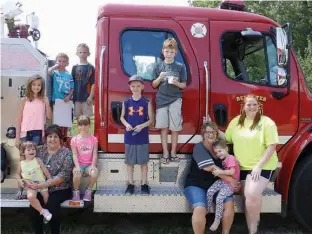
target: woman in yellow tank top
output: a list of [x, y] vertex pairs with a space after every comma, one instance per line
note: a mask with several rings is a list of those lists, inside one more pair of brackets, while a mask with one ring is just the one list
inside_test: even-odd
[[43, 209], [37, 197], [37, 192], [40, 192], [43, 198], [45, 203], [47, 203], [49, 195], [47, 188], [36, 191], [25, 186], [24, 182], [27, 181], [35, 182], [36, 183], [45, 182], [46, 178], [51, 179], [51, 175], [40, 159], [36, 157], [36, 148], [33, 142], [25, 142], [21, 144], [20, 150], [21, 160], [18, 169], [18, 182], [21, 187], [27, 189], [27, 198], [32, 206], [48, 221], [51, 221], [52, 215], [47, 209]]

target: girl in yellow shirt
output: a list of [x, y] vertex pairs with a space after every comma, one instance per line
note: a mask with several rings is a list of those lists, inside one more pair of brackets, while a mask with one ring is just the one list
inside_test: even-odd
[[[43, 182], [47, 179], [52, 179], [51, 175], [40, 159], [36, 157], [36, 148], [33, 142], [28, 141], [21, 144], [20, 150], [21, 160], [18, 169], [18, 184], [23, 188], [25, 187], [24, 180], [31, 181], [37, 183]], [[38, 199], [37, 198], [37, 192], [40, 192], [42, 196], [45, 203], [47, 203], [49, 195], [48, 189], [42, 189], [37, 191], [29, 188], [27, 188], [27, 197], [32, 207], [34, 207], [40, 214], [44, 216], [45, 220], [50, 221], [53, 215], [46, 209], [42, 208]]]

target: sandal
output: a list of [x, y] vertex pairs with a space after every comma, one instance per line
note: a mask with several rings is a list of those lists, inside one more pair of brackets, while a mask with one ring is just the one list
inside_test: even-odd
[[22, 200], [27, 199], [27, 196], [23, 189], [21, 189], [21, 190], [17, 192], [16, 196], [16, 200]]
[[179, 162], [180, 159], [179, 158], [175, 153], [173, 153], [175, 154], [171, 153], [171, 161], [178, 162]]
[[169, 155], [166, 155], [166, 158], [164, 155], [160, 158], [160, 162], [163, 164], [169, 164]]

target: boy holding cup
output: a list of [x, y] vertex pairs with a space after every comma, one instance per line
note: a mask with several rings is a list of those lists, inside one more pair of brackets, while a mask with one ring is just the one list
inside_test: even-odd
[[169, 164], [169, 153], [167, 141], [168, 133], [169, 129], [171, 132], [171, 140], [172, 144], [171, 151], [171, 159], [178, 162], [178, 158], [176, 151], [178, 140], [178, 134], [182, 129], [182, 124], [183, 120], [181, 112], [182, 104], [182, 89], [186, 88], [186, 83], [187, 79], [186, 74], [186, 69], [184, 65], [175, 61], [174, 59], [177, 53], [178, 46], [176, 40], [173, 38], [169, 38], [164, 41], [162, 51], [165, 59], [155, 65], [153, 72], [153, 81], [152, 86], [159, 89], [156, 95], [156, 126], [154, 127], [161, 129], [161, 139], [163, 150], [163, 155], [161, 158], [161, 163], [165, 164]]

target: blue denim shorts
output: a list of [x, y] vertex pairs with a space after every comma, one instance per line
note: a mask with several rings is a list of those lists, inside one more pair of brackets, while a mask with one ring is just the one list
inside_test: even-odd
[[[206, 207], [207, 205], [207, 191], [199, 187], [193, 186], [189, 186], [184, 189], [184, 193], [190, 205], [192, 205], [193, 208], [198, 207]], [[233, 201], [233, 195], [231, 195], [224, 200], [224, 203], [228, 202]], [[214, 199], [215, 201], [215, 198]]]

